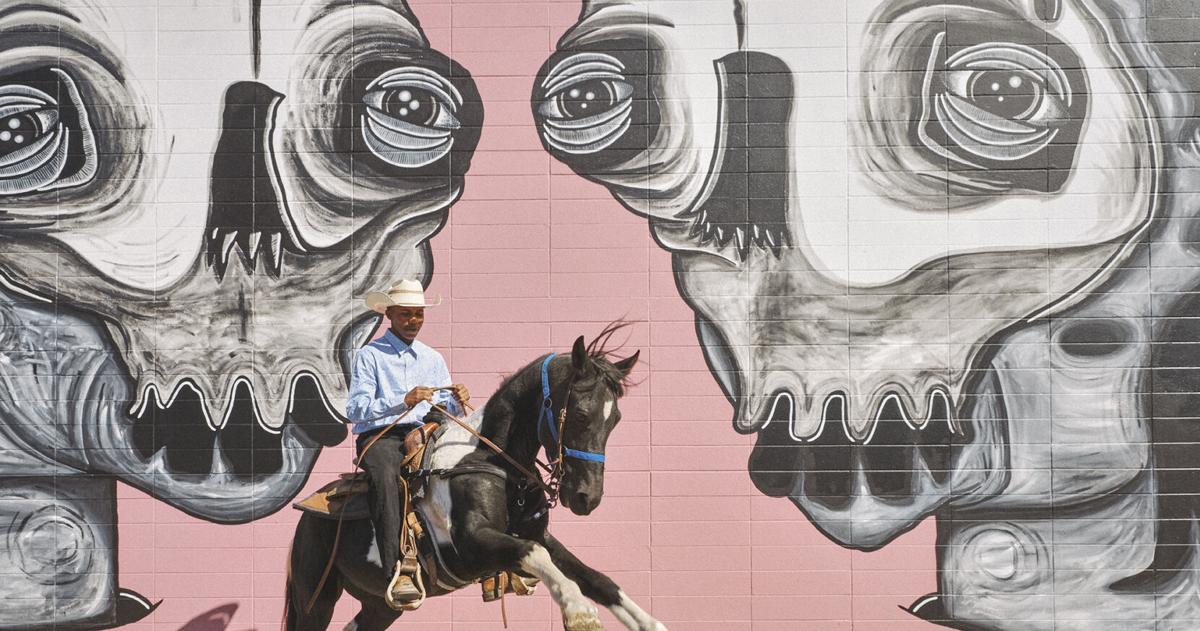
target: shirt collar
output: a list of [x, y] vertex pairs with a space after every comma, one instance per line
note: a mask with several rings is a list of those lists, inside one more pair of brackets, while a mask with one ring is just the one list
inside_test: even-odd
[[389, 328], [381, 339], [385, 340], [398, 354], [402, 354], [406, 352], [416, 355], [416, 339], [412, 345], [406, 343], [400, 338]]

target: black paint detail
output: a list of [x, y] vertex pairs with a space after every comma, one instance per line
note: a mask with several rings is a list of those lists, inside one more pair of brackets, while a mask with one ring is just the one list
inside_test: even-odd
[[[227, 417], [211, 419], [212, 424], [225, 424], [217, 430], [211, 430], [199, 392], [189, 383], [182, 387], [165, 408], [154, 398], [146, 402], [144, 410], [136, 417], [132, 433], [133, 446], [143, 459], [148, 459], [163, 448], [166, 467], [173, 473], [208, 475], [213, 467], [214, 446], [218, 445], [226, 466], [236, 478], [253, 479], [278, 473], [283, 465], [282, 438], [280, 433], [264, 429], [250, 388], [246, 380], [239, 380], [234, 389], [234, 397]], [[296, 378], [287, 423], [294, 423], [307, 439], [320, 445], [331, 446], [340, 443], [347, 431], [344, 423], [327, 408], [315, 378], [306, 373]]]
[[1052, 24], [1058, 21], [1062, 15], [1062, 0], [1035, 0], [1035, 10], [1038, 18], [1045, 22]]
[[[545, 150], [581, 176], [607, 185], [606, 177], [635, 173], [644, 175], [649, 165], [641, 159], [654, 142], [663, 122], [658, 100], [668, 92], [657, 83], [666, 79], [668, 74], [659, 62], [666, 56], [660, 44], [654, 40], [629, 37], [605, 41], [602, 46], [590, 46], [558, 51], [547, 60], [539, 71], [531, 99], [534, 118], [542, 128], [539, 137]], [[628, 129], [610, 145], [594, 153], [576, 154], [562, 151], [547, 142], [545, 130], [546, 118], [538, 111], [542, 104], [556, 95], [547, 93], [542, 87], [550, 70], [569, 57], [586, 52], [604, 53], [618, 59], [624, 67], [623, 81], [632, 87]], [[670, 28], [670, 23], [650, 15], [648, 24], [658, 24]]]
[[901, 609], [914, 616], [925, 621], [949, 628], [956, 629], [960, 631], [987, 631], [982, 627], [959, 620], [955, 620], [951, 614], [946, 611], [940, 594], [929, 594], [918, 599], [908, 607], [901, 607]]
[[938, 484], [944, 484], [949, 478], [953, 461], [962, 444], [962, 435], [951, 430], [951, 414], [948, 397], [936, 397], [931, 401], [928, 422], [922, 429], [918, 449], [919, 456]]
[[1111, 586], [1114, 591], [1142, 592], [1167, 587], [1183, 572], [1194, 572], [1200, 513], [1200, 476], [1196, 475], [1197, 446], [1200, 442], [1200, 373], [1195, 341], [1200, 339], [1200, 320], [1190, 316], [1200, 310], [1200, 294], [1188, 293], [1189, 298], [1182, 301], [1158, 321], [1151, 349], [1150, 369], [1142, 371], [1141, 392], [1147, 392], [1151, 441], [1157, 485], [1156, 544], [1152, 561], [1142, 572], [1116, 582]]
[[[41, 91], [55, 100], [57, 105], [43, 108], [37, 111], [53, 110], [59, 121], [69, 132], [66, 162], [59, 177], [65, 179], [79, 172], [85, 166], [87, 155], [83, 146], [82, 119], [65, 81], [49, 67], [0, 76], [0, 88], [7, 86], [23, 86]], [[30, 112], [3, 118], [5, 124], [0, 132], [8, 131], [13, 137], [6, 140], [0, 139], [0, 158], [25, 147], [53, 130], [44, 129], [34, 114]], [[14, 137], [19, 134], [25, 138], [24, 143], [17, 144]], [[9, 127], [8, 120], [16, 121], [18, 127]]]
[[[993, 195], [1013, 190], [1055, 194], [1063, 189], [1074, 168], [1089, 106], [1088, 86], [1083, 63], [1070, 46], [1025, 20], [1014, 20], [999, 31], [996, 23], [977, 24], [958, 21], [948, 24], [936, 51], [929, 73], [914, 73], [925, 85], [916, 87], [923, 102], [921, 116], [913, 122], [909, 137], [914, 146], [929, 152], [930, 163], [953, 174], [949, 181], [952, 193], [964, 195]], [[978, 60], [953, 67], [948, 63], [956, 53], [981, 46], [986, 50], [993, 45], [999, 50], [1015, 47], [1032, 50], [1048, 58], [1055, 68], [1025, 68], [1017, 63], [992, 69], [977, 67], [986, 62]], [[1002, 137], [1003, 144], [973, 141], [974, 146], [965, 146], [955, 136], [964, 137], [998, 125], [997, 121], [1051, 134], [1045, 142], [1030, 141], [1030, 155], [995, 157], [1008, 150], [999, 146], [1018, 142], [1022, 136], [1009, 132], [988, 132]], [[979, 129], [964, 131], [951, 119], [940, 119], [937, 101], [946, 96], [995, 120], [977, 120], [963, 113], [958, 117]], [[1048, 74], [1065, 77], [1065, 94], [1057, 94], [1045, 85]], [[924, 177], [938, 178], [933, 172]]]
[[234, 397], [227, 420], [218, 433], [220, 451], [235, 478], [246, 479], [269, 476], [278, 472], [282, 466], [281, 437], [277, 434], [273, 434], [264, 430], [257, 417], [253, 396], [247, 383], [243, 380], [238, 382], [234, 390]]
[[826, 406], [821, 434], [802, 448], [807, 452], [805, 457], [804, 492], [806, 496], [816, 502], [832, 508], [843, 508], [849, 505], [854, 473], [852, 466], [853, 457], [846, 420], [848, 413], [845, 394], [840, 392], [840, 396], [832, 396]]
[[868, 487], [874, 495], [886, 497], [907, 497], [912, 495], [917, 446], [921, 441], [921, 431], [910, 426], [905, 420], [905, 413], [896, 397], [888, 397], [883, 404], [870, 442], [856, 450], [856, 456], [860, 459]]
[[929, 419], [922, 423], [906, 421], [907, 415], [898, 397], [886, 397], [878, 414], [878, 420], [868, 439], [851, 439], [847, 423], [846, 394], [838, 392], [830, 395], [824, 405], [823, 425], [818, 435], [804, 440], [793, 437], [784, 414], [779, 412], [760, 431], [748, 465], [751, 478], [760, 492], [773, 497], [781, 497], [800, 492], [796, 487], [802, 477], [802, 493], [809, 500], [835, 510], [846, 509], [851, 502], [856, 476], [861, 472], [872, 495], [897, 500], [912, 498], [919, 492], [919, 479], [927, 469], [937, 483], [945, 484], [963, 445], [971, 443], [973, 434], [968, 423], [952, 424], [948, 397], [934, 396], [930, 403]]
[[790, 168], [788, 145], [793, 89], [791, 69], [779, 58], [758, 51], [741, 51], [726, 56], [713, 63], [721, 85], [717, 146], [709, 172], [711, 191], [701, 204], [680, 214], [678, 218], [692, 221], [690, 235], [700, 242], [724, 247], [732, 243], [743, 260], [753, 246], [766, 248], [778, 256], [782, 247], [792, 243], [787, 218]]
[[288, 421], [297, 425], [309, 439], [323, 446], [334, 446], [342, 442], [347, 433], [347, 425], [328, 409], [317, 381], [311, 374], [301, 374], [294, 383], [291, 405], [288, 416]]
[[746, 29], [745, 7], [744, 0], [733, 0], [734, 6], [734, 19], [737, 30], [738, 46], [739, 50], [744, 48]]
[[162, 604], [163, 600], [152, 603], [146, 598], [135, 591], [124, 588], [118, 588], [117, 600], [114, 617], [111, 624], [105, 624], [101, 627], [93, 628], [115, 628], [135, 623], [149, 616]]
[[214, 154], [210, 185], [210, 213], [205, 235], [207, 263], [219, 279], [223, 277], [234, 249], [242, 256], [247, 273], [252, 273], [261, 254], [267, 274], [277, 278], [281, 271], [283, 250], [296, 251], [299, 247], [291, 242], [285, 221], [286, 205], [274, 166], [270, 139], [273, 132], [275, 110], [284, 97], [261, 83], [244, 81], [235, 83], [226, 90], [222, 118], [222, 131]]
[[801, 458], [803, 449], [791, 438], [790, 421], [783, 413], [785, 406], [776, 406], [776, 413], [759, 432], [756, 444], [749, 458], [748, 468], [752, 481], [761, 493], [770, 497], [785, 497], [793, 491], [797, 473], [805, 468]]
[[[362, 169], [366, 177], [404, 178], [405, 187], [439, 190], [450, 186], [449, 178], [462, 178], [467, 172], [480, 137], [484, 116], [482, 99], [471, 75], [463, 66], [436, 51], [423, 49], [414, 51], [398, 50], [386, 60], [372, 60], [353, 67], [339, 94], [339, 115], [337, 129], [329, 131], [334, 135], [333, 147], [337, 153], [352, 157], [357, 171]], [[383, 161], [369, 149], [363, 137], [362, 120], [366, 113], [364, 98], [372, 81], [389, 71], [401, 66], [415, 66], [435, 72], [451, 84], [462, 97], [462, 104], [451, 112], [461, 125], [452, 132], [453, 143], [449, 152], [443, 157], [425, 166], [406, 168]], [[422, 99], [435, 98], [423, 91], [417, 94]], [[407, 122], [421, 124], [419, 118]]]
[[183, 474], [206, 475], [211, 471], [212, 457], [215, 436], [213, 430], [208, 426], [201, 396], [190, 384], [180, 388], [172, 399], [162, 408], [154, 398], [146, 402], [145, 409], [134, 428], [134, 444], [143, 458], [149, 458], [159, 451], [165, 449], [163, 456], [166, 468], [170, 471]]
[[259, 76], [261, 68], [262, 50], [261, 23], [261, 4], [262, 0], [251, 0], [250, 5], [251, 36], [252, 54], [253, 73], [255, 77]]
[[1128, 347], [1134, 337], [1132, 327], [1117, 319], [1079, 319], [1066, 322], [1057, 337], [1058, 345], [1067, 353], [1073, 356], [1082, 358], [1099, 357], [1116, 353]]

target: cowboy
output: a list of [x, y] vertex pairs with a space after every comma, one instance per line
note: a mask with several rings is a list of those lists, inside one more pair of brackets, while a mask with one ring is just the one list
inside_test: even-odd
[[424, 321], [426, 304], [422, 284], [415, 280], [402, 280], [383, 292], [371, 292], [365, 298], [366, 307], [386, 316], [390, 323], [389, 330], [356, 353], [347, 406], [347, 416], [353, 423], [352, 431], [356, 438], [356, 452], [370, 482], [369, 505], [383, 568], [394, 568], [386, 600], [395, 607], [420, 600], [424, 595], [408, 574], [413, 568], [401, 572], [400, 541], [402, 523], [400, 474], [407, 434], [438, 415], [433, 405], [437, 404], [451, 414], [460, 415], [470, 395], [465, 385], [453, 383], [442, 355], [416, 339]]

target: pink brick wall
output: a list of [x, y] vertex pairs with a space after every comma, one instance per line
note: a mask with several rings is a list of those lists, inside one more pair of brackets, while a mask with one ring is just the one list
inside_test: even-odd
[[[352, 468], [350, 443], [320, 450], [316, 419], [346, 391], [338, 345], [352, 345], [365, 291], [426, 269], [414, 249], [464, 184], [432, 246], [431, 295], [442, 297], [421, 334], [482, 403], [515, 368], [625, 318], [625, 347], [642, 351], [609, 451], [604, 503], [587, 519], [556, 510], [550, 530], [674, 631], [934, 630], [904, 608], [930, 593], [923, 614], [990, 631], [1200, 628], [1200, 536], [1198, 296], [1200, 244], [1194, 191], [1200, 190], [1199, 11], [1192, 0], [407, 0], [418, 27], [398, 0], [295, 0], [0, 0], [0, 631], [85, 628], [116, 610], [118, 586], [164, 603], [130, 630], [235, 631], [275, 629], [282, 615], [287, 552], [299, 515], [286, 504]], [[469, 588], [404, 616], [396, 628], [499, 630], [500, 608]], [[405, 121], [411, 111], [373, 103], [365, 77], [406, 78], [465, 124]], [[506, 602], [512, 629], [559, 630], [560, 615], [544, 593]], [[367, 114], [388, 118], [396, 133], [372, 134]], [[346, 596], [332, 623], [340, 629], [357, 610]], [[361, 56], [354, 47], [375, 36], [388, 43]], [[471, 74], [444, 73], [442, 54]]]
[[[465, 66], [476, 79], [486, 108], [485, 125], [461, 199], [453, 208], [448, 226], [433, 239], [435, 270], [429, 293], [445, 297], [445, 306], [430, 310], [421, 339], [444, 352], [452, 372], [481, 402], [506, 374], [541, 353], [566, 350], [577, 335], [592, 335], [616, 317], [635, 320], [627, 346], [643, 351], [634, 376], [640, 382], [621, 403], [623, 421], [611, 442], [605, 500], [586, 520], [557, 509], [550, 528], [581, 557], [606, 573], [669, 628], [693, 631], [806, 631], [934, 629], [899, 610], [935, 588], [932, 527], [922, 526], [882, 551], [868, 555], [845, 550], [822, 537], [787, 500], [764, 497], [754, 490], [745, 471], [752, 440], [731, 430], [732, 411], [708, 371], [696, 340], [692, 312], [677, 294], [668, 257], [651, 239], [645, 222], [622, 209], [604, 188], [581, 179], [543, 152], [530, 112], [529, 91], [538, 69], [580, 10], [577, 0], [476, 1], [411, 0], [432, 45]], [[286, 553], [298, 514], [289, 509], [245, 526], [218, 526], [196, 520], [122, 486], [120, 561], [122, 585], [165, 603], [149, 619], [127, 628], [176, 631], [198, 616], [227, 603], [238, 604], [228, 629], [271, 629], [280, 622]], [[499, 604], [482, 604], [477, 589], [469, 588], [403, 616], [394, 628], [467, 631], [502, 629]], [[561, 629], [560, 618], [544, 590], [533, 599], [507, 599], [510, 628], [526, 631]], [[323, 451], [306, 491], [349, 469], [352, 449], [348, 444]], [[333, 623], [339, 629], [357, 612], [354, 600], [344, 596]], [[601, 613], [609, 629], [621, 626], [606, 611]]]

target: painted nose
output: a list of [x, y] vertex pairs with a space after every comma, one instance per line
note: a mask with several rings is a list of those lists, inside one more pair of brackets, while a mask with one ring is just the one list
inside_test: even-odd
[[221, 132], [214, 155], [210, 181], [210, 203], [209, 222], [205, 234], [207, 263], [219, 279], [223, 278], [231, 257], [235, 251], [240, 255], [248, 274], [253, 274], [261, 254], [264, 270], [277, 279], [282, 271], [282, 249], [295, 249], [287, 233], [285, 200], [271, 148], [277, 109], [285, 96], [260, 83], [244, 80], [233, 84], [225, 91]]

